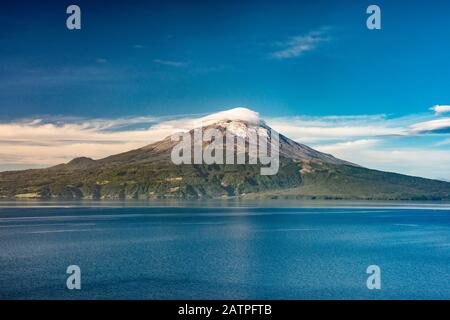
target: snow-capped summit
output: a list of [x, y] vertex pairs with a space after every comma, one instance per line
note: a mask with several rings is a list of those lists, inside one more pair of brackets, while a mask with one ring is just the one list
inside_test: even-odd
[[[245, 140], [249, 143], [253, 143], [251, 138], [257, 136], [265, 136], [267, 141], [271, 141], [272, 134], [276, 132], [261, 119], [258, 112], [242, 107], [236, 108], [216, 113], [200, 118], [188, 123], [191, 129], [177, 132], [182, 132], [190, 134], [195, 144], [201, 138], [203, 146], [209, 143], [203, 143], [203, 137], [194, 135], [195, 130], [201, 128], [203, 131], [209, 129], [217, 129], [224, 134], [229, 133]], [[284, 157], [297, 161], [304, 161], [315, 160], [329, 163], [338, 164], [355, 165], [347, 161], [335, 158], [331, 155], [320, 152], [300, 143], [294, 141], [279, 133], [279, 154]], [[164, 158], [163, 154], [169, 155], [174, 146], [179, 142], [172, 141], [172, 136], [169, 136], [158, 142], [143, 147], [141, 150], [156, 152]], [[154, 156], [145, 156], [149, 159], [154, 159]]]
[[212, 114], [199, 119], [205, 126], [208, 125], [224, 121], [243, 121], [249, 123], [255, 124], [259, 124], [260, 120], [259, 113], [244, 107], [239, 107], [231, 109]]
[[219, 128], [220, 127], [235, 135], [243, 138], [247, 138], [250, 132], [258, 134], [262, 133], [261, 127], [265, 129], [265, 122], [261, 120], [258, 112], [252, 110], [244, 107], [237, 107], [235, 108], [219, 112], [200, 118], [196, 122], [196, 128], [200, 127], [204, 128], [212, 126]]

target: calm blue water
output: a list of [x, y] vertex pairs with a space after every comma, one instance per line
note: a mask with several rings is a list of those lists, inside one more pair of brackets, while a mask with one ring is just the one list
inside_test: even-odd
[[[450, 210], [376, 207], [370, 208], [229, 208], [63, 207], [18, 207], [14, 208], [0, 208], [0, 299], [272, 299], [410, 299], [450, 299]], [[382, 290], [368, 290], [366, 286], [366, 267], [373, 264], [379, 265], [381, 269]], [[66, 289], [66, 267], [74, 264], [80, 266], [82, 286], [80, 291]]]

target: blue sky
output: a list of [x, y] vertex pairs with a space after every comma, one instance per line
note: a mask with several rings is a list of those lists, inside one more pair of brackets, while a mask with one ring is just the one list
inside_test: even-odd
[[[282, 1], [131, 1], [17, 1], [0, 6], [0, 140], [17, 148], [19, 140], [12, 134], [1, 134], [2, 125], [6, 130], [27, 125], [33, 128], [52, 125], [56, 128], [71, 126], [84, 130], [82, 125], [127, 118], [135, 125], [148, 128], [173, 117], [208, 114], [238, 106], [245, 106], [260, 113], [265, 118], [276, 121], [281, 130], [291, 123], [312, 128], [319, 121], [322, 128], [347, 127], [386, 128], [395, 130], [342, 133], [341, 139], [312, 137], [303, 131], [286, 131], [297, 135], [296, 139], [342, 157], [354, 157], [364, 165], [381, 169], [437, 178], [450, 179], [446, 163], [450, 158], [447, 137], [450, 125], [445, 111], [437, 114], [429, 109], [434, 105], [450, 105], [450, 61], [447, 56], [450, 49], [450, 4], [446, 1]], [[98, 158], [104, 154], [90, 153], [89, 147], [84, 139], [79, 149], [51, 158], [11, 155], [3, 145], [0, 155], [0, 169], [44, 166], [69, 159], [79, 151]], [[73, 3], [80, 5], [82, 14], [82, 30], [70, 31], [65, 27], [66, 7]], [[433, 170], [417, 163], [407, 163], [402, 167], [397, 164], [402, 160], [391, 153], [407, 151], [406, 159], [425, 150], [430, 154]], [[371, 4], [380, 5], [382, 15], [382, 29], [374, 31], [366, 28], [366, 7]], [[30, 141], [28, 147], [35, 147], [32, 137], [24, 136], [19, 142]], [[414, 130], [415, 126], [421, 123], [432, 130]], [[111, 131], [126, 130], [112, 126], [105, 128]], [[355, 146], [365, 145], [364, 151], [354, 150]], [[141, 123], [135, 119], [143, 117], [147, 120]], [[374, 150], [381, 152], [375, 156], [369, 153]], [[121, 150], [105, 149], [104, 153]], [[123, 149], [132, 145], [122, 143]]]

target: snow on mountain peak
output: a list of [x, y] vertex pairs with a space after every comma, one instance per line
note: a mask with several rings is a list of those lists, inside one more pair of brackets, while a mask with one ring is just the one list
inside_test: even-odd
[[200, 119], [203, 125], [207, 125], [225, 121], [243, 121], [254, 124], [258, 124], [260, 121], [259, 117], [259, 113], [244, 107], [239, 107], [224, 111], [223, 111], [206, 116]]
[[244, 107], [238, 107], [232, 109], [212, 114], [204, 117], [200, 119], [202, 126], [207, 126], [213, 124], [219, 125], [224, 128], [231, 133], [232, 133], [243, 138], [249, 137], [250, 132], [257, 134], [268, 135], [260, 126], [263, 122], [260, 120], [259, 113]]

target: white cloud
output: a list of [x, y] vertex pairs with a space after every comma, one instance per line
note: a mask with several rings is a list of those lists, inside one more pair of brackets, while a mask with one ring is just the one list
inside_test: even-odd
[[[144, 122], [145, 118], [113, 119], [114, 120], [95, 119], [82, 122], [68, 123], [60, 125], [53, 123], [44, 123], [41, 119], [27, 122], [7, 123], [0, 124], [0, 170], [13, 164], [20, 166], [27, 164], [33, 167], [40, 166], [49, 166], [69, 161], [78, 156], [86, 156], [94, 158], [101, 158], [110, 155], [135, 149], [159, 140], [181, 129], [176, 126], [177, 122], [166, 125], [162, 123], [151, 125], [144, 129], [125, 130], [121, 127]], [[154, 121], [154, 117], [147, 120]]]
[[[430, 120], [431, 115], [412, 115], [395, 118], [389, 118], [384, 115], [370, 115], [366, 116], [338, 116], [316, 117], [274, 118], [267, 120], [268, 124], [281, 133], [299, 142], [306, 143], [317, 150], [331, 154], [337, 157], [369, 168], [431, 178], [450, 180], [450, 150], [444, 146], [445, 143], [450, 144], [450, 139], [444, 139], [448, 136], [442, 133], [445, 129], [450, 127], [450, 118]], [[420, 146], [413, 142], [425, 133], [440, 132], [443, 142], [424, 144]]]
[[165, 65], [167, 66], [180, 68], [188, 66], [187, 65], [187, 63], [177, 61], [163, 60], [159, 59], [155, 59], [152, 61], [158, 64]]
[[450, 168], [448, 164], [450, 161], [450, 150], [438, 150], [430, 148], [392, 147], [386, 147], [381, 140], [357, 140], [349, 142], [333, 144], [312, 146], [318, 150], [323, 152], [330, 153], [339, 158], [349, 160], [365, 167], [386, 171], [429, 178], [450, 180]]
[[413, 132], [426, 133], [437, 133], [445, 131], [449, 131], [450, 133], [450, 118], [446, 117], [448, 118], [444, 118], [417, 123], [410, 126], [410, 128]]
[[450, 105], [436, 105], [431, 108], [431, 110], [435, 111], [436, 115], [441, 115], [441, 114], [450, 112]]
[[317, 117], [269, 118], [266, 122], [276, 130], [292, 139], [308, 143], [326, 140], [345, 140], [359, 138], [396, 135], [404, 135], [408, 134], [407, 129], [400, 123], [404, 120], [394, 119], [388, 119], [383, 115], [373, 115], [369, 116], [339, 116]]
[[[176, 132], [186, 131], [198, 126], [210, 124], [219, 120], [231, 120], [240, 119], [252, 122], [259, 121], [259, 114], [246, 108], [236, 108], [203, 117], [193, 116], [171, 119], [151, 117], [140, 117], [113, 119], [92, 119], [88, 120], [82, 119], [36, 119], [7, 123], [0, 123], [0, 171], [6, 168], [22, 168], [26, 165], [30, 167], [44, 167], [67, 162], [78, 156], [86, 156], [96, 159], [142, 147], [146, 145], [160, 140]], [[140, 128], [134, 128], [137, 124]]]
[[253, 123], [259, 123], [259, 113], [244, 107], [238, 107], [232, 109], [212, 114], [199, 119], [203, 124], [210, 124], [216, 122], [220, 120], [241, 120]]
[[281, 48], [276, 51], [271, 53], [271, 57], [277, 59], [285, 59], [298, 57], [306, 52], [314, 50], [321, 43], [329, 40], [325, 33], [325, 29], [323, 28], [319, 30], [311, 32], [305, 35], [297, 36], [292, 37], [286, 41], [278, 44]]
[[351, 151], [359, 150], [363, 150], [367, 148], [371, 148], [378, 144], [380, 140], [372, 139], [364, 139], [362, 140], [357, 140], [337, 143], [333, 144], [323, 145], [317, 145], [316, 148], [322, 150], [327, 153], [331, 153], [344, 152], [348, 150], [353, 150]]

